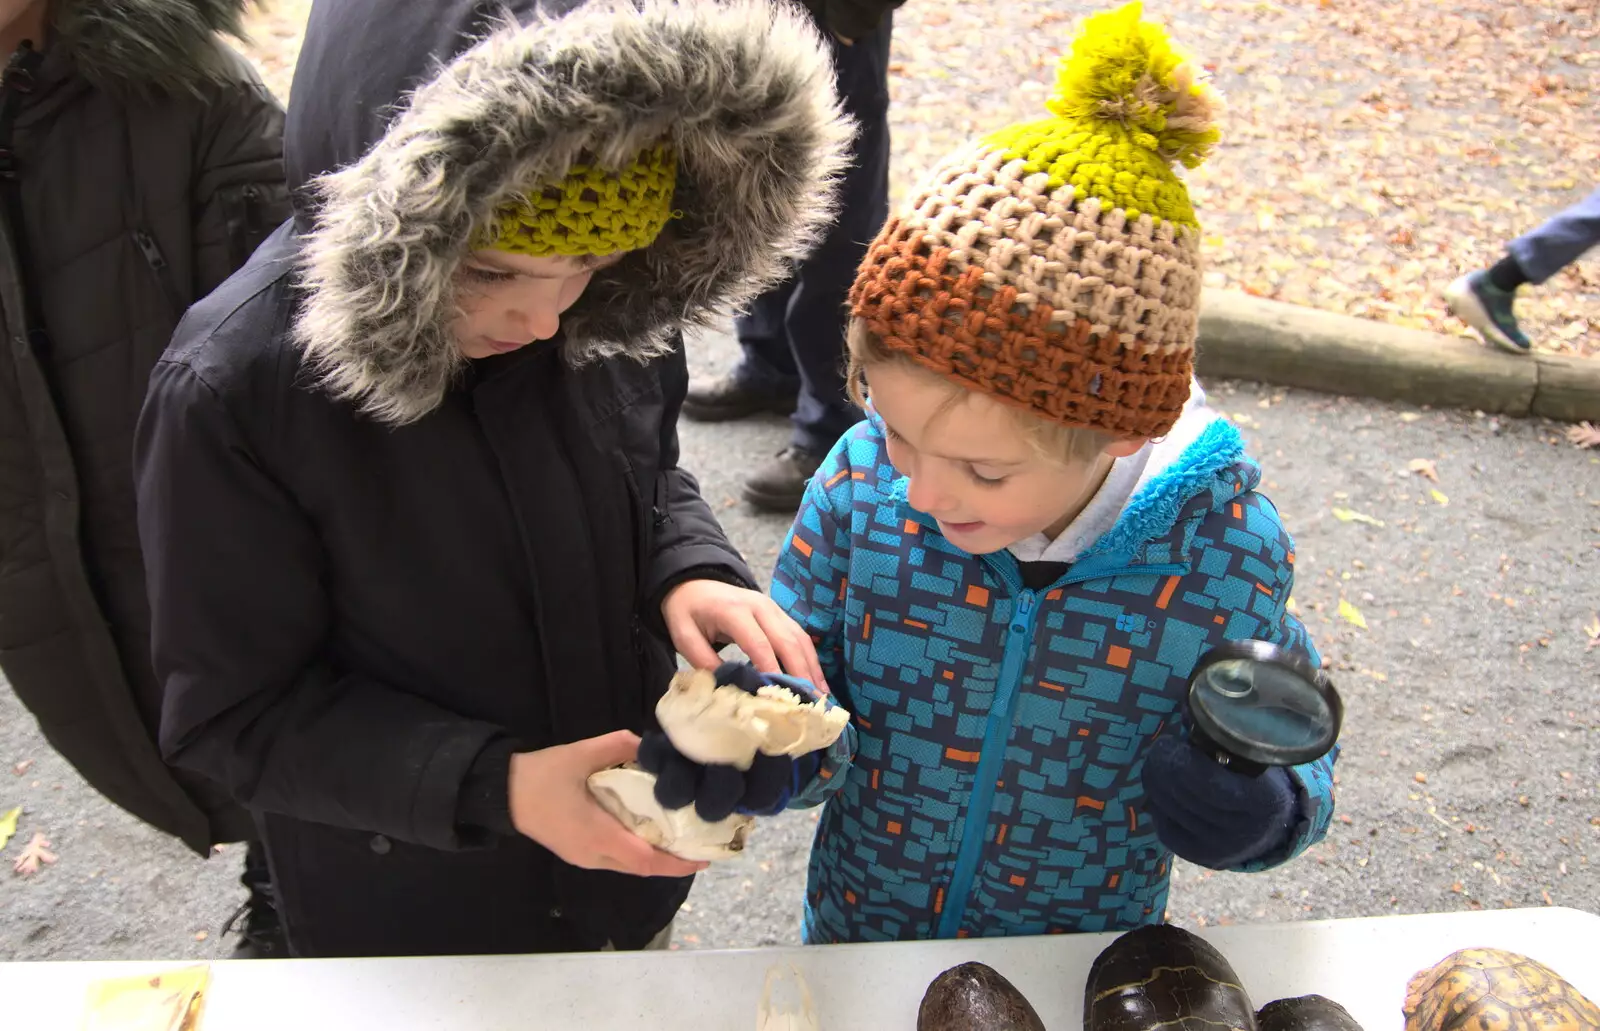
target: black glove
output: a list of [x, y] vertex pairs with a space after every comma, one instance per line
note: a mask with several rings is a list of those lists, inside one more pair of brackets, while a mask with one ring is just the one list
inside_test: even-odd
[[1287, 845], [1295, 817], [1295, 787], [1286, 769], [1271, 766], [1258, 777], [1247, 777], [1225, 767], [1176, 735], [1162, 734], [1151, 742], [1143, 764], [1142, 783], [1157, 836], [1164, 846], [1186, 860], [1211, 869], [1227, 869], [1269, 854]]
[[[675, 810], [693, 803], [699, 817], [710, 822], [719, 822], [736, 812], [753, 815], [774, 815], [784, 810], [802, 780], [815, 775], [821, 764], [817, 752], [797, 758], [756, 754], [750, 770], [742, 771], [730, 765], [696, 763], [681, 754], [662, 731], [646, 733], [640, 743], [637, 764], [656, 776], [655, 797], [664, 809]], [[717, 685], [733, 685], [753, 695], [768, 684], [786, 687], [810, 701], [821, 697], [807, 682], [787, 676], [763, 674], [746, 662], [726, 662], [714, 673]]]

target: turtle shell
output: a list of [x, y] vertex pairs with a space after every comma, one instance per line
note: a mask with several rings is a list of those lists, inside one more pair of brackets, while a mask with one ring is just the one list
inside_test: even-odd
[[1255, 1012], [1237, 974], [1221, 953], [1203, 939], [1183, 929], [1165, 924], [1138, 928], [1117, 938], [1097, 957], [1090, 971], [1085, 993], [1084, 1016], [1085, 1031], [1256, 1031]]
[[1469, 948], [1452, 953], [1434, 966], [1411, 977], [1403, 1007], [1406, 1031], [1600, 1031], [1600, 1009], [1551, 969], [1521, 954], [1490, 948]]
[[921, 1004], [916, 1025], [917, 1031], [1045, 1031], [1043, 1023], [1027, 999], [1002, 975], [987, 965], [976, 962], [968, 962], [944, 971], [929, 985]]
[[1324, 996], [1312, 994], [1298, 997], [1275, 1000], [1262, 1007], [1256, 1014], [1258, 1031], [1363, 1031], [1361, 1025], [1338, 1003]]

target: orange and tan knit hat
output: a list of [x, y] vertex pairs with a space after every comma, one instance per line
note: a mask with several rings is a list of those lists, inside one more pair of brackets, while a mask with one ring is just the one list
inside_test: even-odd
[[851, 309], [886, 346], [969, 389], [988, 394], [1067, 426], [1092, 428], [1119, 437], [1158, 437], [1172, 428], [1189, 396], [1201, 290], [1198, 222], [1174, 164], [1197, 167], [1221, 135], [1215, 125], [1221, 101], [1195, 64], [1173, 46], [1163, 28], [1143, 20], [1140, 3], [1091, 17], [1061, 65], [1048, 119], [1007, 128], [951, 155], [887, 224], [869, 249], [851, 293]]

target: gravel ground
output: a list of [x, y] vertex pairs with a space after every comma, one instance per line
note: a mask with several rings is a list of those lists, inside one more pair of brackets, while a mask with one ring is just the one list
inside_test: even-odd
[[[1284, 869], [1256, 875], [1213, 874], [1179, 864], [1171, 905], [1172, 918], [1191, 925], [1557, 904], [1600, 912], [1600, 651], [1587, 645], [1600, 628], [1600, 457], [1558, 443], [1558, 427], [1535, 421], [1504, 421], [1254, 386], [1222, 384], [1212, 399], [1241, 423], [1299, 546], [1297, 605], [1331, 665], [1348, 708], [1337, 822], [1326, 842]], [[8, 690], [0, 690], [0, 810], [24, 806], [18, 835], [0, 856], [10, 861], [35, 830], [47, 834], [60, 858], [31, 879], [0, 872], [0, 958], [221, 957], [232, 945], [217, 932], [239, 897], [237, 849], [204, 863], [101, 800], [50, 751]], [[813, 815], [801, 811], [763, 823], [749, 855], [703, 875], [677, 927], [679, 948], [743, 947], [794, 941]], [[684, 456], [737, 544], [764, 575], [788, 527], [782, 518], [758, 515], [734, 501], [742, 472], [786, 443], [785, 423], [775, 418], [730, 426], [682, 425]], [[721, 336], [700, 341], [691, 352], [698, 371], [725, 368], [734, 358], [733, 342]], [[1358, 629], [1336, 615], [1341, 598], [1358, 608], [1368, 628]], [[1438, 484], [1408, 471], [1418, 458], [1435, 462]], [[1381, 526], [1335, 518], [1335, 507], [1383, 521]], [[22, 775], [4, 772], [31, 760]]]

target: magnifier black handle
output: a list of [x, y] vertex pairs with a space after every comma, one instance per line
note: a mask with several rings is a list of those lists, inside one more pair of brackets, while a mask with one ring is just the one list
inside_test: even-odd
[[1230, 753], [1211, 739], [1188, 718], [1185, 722], [1188, 730], [1191, 746], [1213, 761], [1240, 775], [1253, 778], [1259, 776], [1269, 768], [1264, 764], [1249, 760]]

